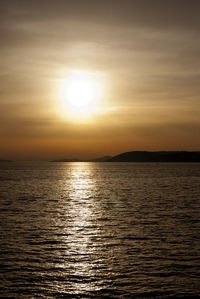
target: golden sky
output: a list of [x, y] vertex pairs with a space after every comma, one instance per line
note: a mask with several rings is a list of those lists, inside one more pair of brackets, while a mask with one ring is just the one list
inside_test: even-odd
[[[200, 20], [199, 16], [200, 4], [198, 0], [183, 1], [179, 0], [168, 1], [160, 0], [55, 0], [0, 0], [0, 7], [0, 141], [0, 158], [23, 159], [48, 159], [80, 157], [85, 158], [117, 154], [121, 152], [133, 150], [200, 150], [200, 83]], [[78, 73], [82, 75], [90, 86], [95, 82], [99, 89], [88, 105], [89, 112], [82, 115], [81, 108], [71, 107], [69, 103], [64, 103], [66, 95], [62, 90]], [[85, 96], [80, 89], [80, 95]]]

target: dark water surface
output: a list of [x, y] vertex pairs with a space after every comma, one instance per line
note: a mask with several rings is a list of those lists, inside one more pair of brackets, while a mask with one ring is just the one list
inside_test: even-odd
[[0, 240], [0, 298], [7, 298], [169, 298], [193, 296], [194, 299], [200, 296], [200, 250], [199, 243], [200, 231], [199, 218], [200, 196], [200, 164], [105, 163], [5, 163], [0, 165], [0, 225], [1, 229]]

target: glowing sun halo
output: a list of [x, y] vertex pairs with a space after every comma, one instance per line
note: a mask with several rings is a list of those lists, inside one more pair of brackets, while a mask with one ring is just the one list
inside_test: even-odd
[[83, 72], [76, 72], [67, 78], [62, 80], [61, 84], [61, 90], [62, 110], [61, 114], [74, 121], [80, 119], [87, 118], [95, 114], [98, 108], [98, 101], [101, 96], [101, 88], [100, 81], [96, 79], [95, 74], [91, 73]]
[[99, 94], [99, 92], [98, 83], [94, 80], [90, 78], [78, 77], [79, 76], [76, 77], [76, 76], [64, 81], [63, 95], [65, 100], [65, 101], [71, 105], [78, 107], [84, 107], [90, 105], [92, 105], [94, 101], [98, 98]]

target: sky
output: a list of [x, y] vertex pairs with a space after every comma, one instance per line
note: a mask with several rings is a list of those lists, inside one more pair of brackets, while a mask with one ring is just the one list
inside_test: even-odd
[[[200, 79], [200, 20], [199, 16], [200, 0], [56, 0], [0, 0], [0, 159], [45, 160], [60, 158], [90, 158], [105, 155], [113, 155], [132, 150], [147, 150], [151, 151], [168, 150], [200, 150]], [[85, 107], [75, 107], [66, 101], [67, 82], [82, 75], [92, 89], [94, 81], [99, 87], [85, 113]], [[80, 97], [85, 93], [80, 91]]]

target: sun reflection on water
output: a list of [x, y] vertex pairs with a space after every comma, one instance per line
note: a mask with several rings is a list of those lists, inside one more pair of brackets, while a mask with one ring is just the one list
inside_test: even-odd
[[98, 286], [92, 282], [92, 277], [96, 276], [96, 271], [94, 269], [94, 262], [96, 254], [96, 248], [93, 244], [92, 238], [99, 235], [99, 228], [95, 224], [96, 211], [95, 194], [95, 182], [92, 177], [92, 165], [88, 163], [74, 163], [71, 169], [71, 178], [68, 186], [69, 190], [68, 195], [70, 199], [67, 211], [67, 217], [70, 221], [67, 240], [68, 246], [68, 254], [70, 254], [70, 258], [69, 262], [71, 267], [71, 272], [75, 279], [72, 285], [73, 292], [77, 293], [81, 290], [90, 291], [98, 289]]

